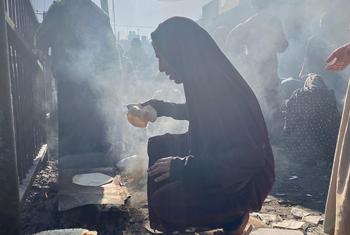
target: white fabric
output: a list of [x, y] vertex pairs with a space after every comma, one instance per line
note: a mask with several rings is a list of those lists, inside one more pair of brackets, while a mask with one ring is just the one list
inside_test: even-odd
[[349, 124], [350, 112], [350, 81], [349, 83], [346, 98], [344, 103], [344, 107], [340, 129], [336, 148], [331, 179], [326, 207], [324, 230], [326, 233], [334, 235], [350, 235], [350, 128]]

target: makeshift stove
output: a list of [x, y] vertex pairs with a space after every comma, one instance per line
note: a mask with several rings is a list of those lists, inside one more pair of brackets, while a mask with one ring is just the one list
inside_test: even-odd
[[[103, 153], [90, 153], [86, 154], [72, 155], [65, 156], [59, 159], [59, 178], [58, 209], [62, 214], [61, 223], [66, 227], [74, 227], [79, 226], [83, 228], [101, 230], [98, 228], [102, 228], [107, 233], [116, 230], [121, 230], [121, 226], [128, 215], [127, 211], [126, 204], [130, 196], [127, 187], [125, 186], [112, 163], [106, 161]], [[119, 234], [114, 232], [112, 234]]]
[[[116, 174], [116, 170], [111, 163], [105, 160], [104, 154], [100, 153], [90, 153], [88, 154], [70, 155], [63, 157], [59, 160], [59, 211], [64, 211], [88, 205], [111, 205], [116, 207], [120, 207], [124, 205], [129, 196], [128, 190], [122, 182], [120, 176]], [[98, 177], [105, 176], [106, 179], [101, 178], [101, 183], [98, 182]], [[80, 179], [82, 183], [78, 183]]]

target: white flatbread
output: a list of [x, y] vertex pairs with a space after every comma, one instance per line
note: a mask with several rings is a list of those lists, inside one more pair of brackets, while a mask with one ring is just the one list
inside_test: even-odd
[[72, 182], [75, 184], [83, 186], [91, 186], [96, 187], [104, 185], [109, 183], [113, 181], [113, 178], [107, 175], [100, 173], [89, 173], [87, 174], [82, 174], [76, 175], [72, 178]]
[[91, 231], [84, 229], [63, 229], [61, 230], [57, 230], [45, 231], [38, 233], [32, 235], [97, 235], [97, 232], [93, 231]]

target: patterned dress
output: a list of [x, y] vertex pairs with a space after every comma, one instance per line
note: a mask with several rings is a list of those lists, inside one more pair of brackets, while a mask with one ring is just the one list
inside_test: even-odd
[[284, 135], [285, 136], [286, 150], [296, 156], [319, 156], [331, 158], [334, 154], [340, 122], [340, 115], [337, 109], [335, 96], [333, 90], [329, 90], [326, 86], [321, 77], [313, 74], [308, 77], [303, 88], [296, 90], [286, 103], [284, 112], [285, 116]]

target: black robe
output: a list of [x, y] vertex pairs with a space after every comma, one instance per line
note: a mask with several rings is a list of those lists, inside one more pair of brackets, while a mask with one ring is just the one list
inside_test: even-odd
[[[173, 161], [171, 168], [171, 181], [149, 189], [150, 208], [154, 204], [156, 213], [165, 215], [173, 203], [163, 203], [152, 201], [152, 197], [174, 182], [178, 182], [179, 187], [174, 193], [183, 192], [182, 203], [186, 209], [183, 216], [187, 220], [180, 221], [175, 218], [177, 214], [173, 213], [174, 218], [167, 216], [166, 223], [188, 226], [206, 226], [204, 217], [210, 217], [212, 222], [211, 227], [226, 222], [214, 220], [229, 211], [233, 214], [240, 212], [257, 211], [261, 209], [262, 203], [270, 191], [274, 180], [274, 161], [265, 123], [259, 104], [253, 92], [237, 71], [224, 55], [207, 32], [190, 19], [176, 17], [168, 20], [161, 24], [152, 35], [153, 44], [157, 51], [176, 72], [176, 76], [180, 76], [183, 82], [186, 99], [185, 113], [189, 121], [189, 132], [181, 137], [187, 140], [187, 149], [180, 154], [187, 153], [186, 157]], [[193, 202], [203, 202], [197, 210], [209, 209], [211, 215], [202, 215], [203, 219], [196, 219], [187, 214], [196, 210], [186, 210], [193, 206]], [[149, 146], [150, 164], [154, 161], [152, 154], [157, 153], [157, 141], [150, 140]], [[153, 221], [151, 216], [151, 225], [156, 228], [159, 222]], [[163, 156], [154, 156], [158, 158]]]

